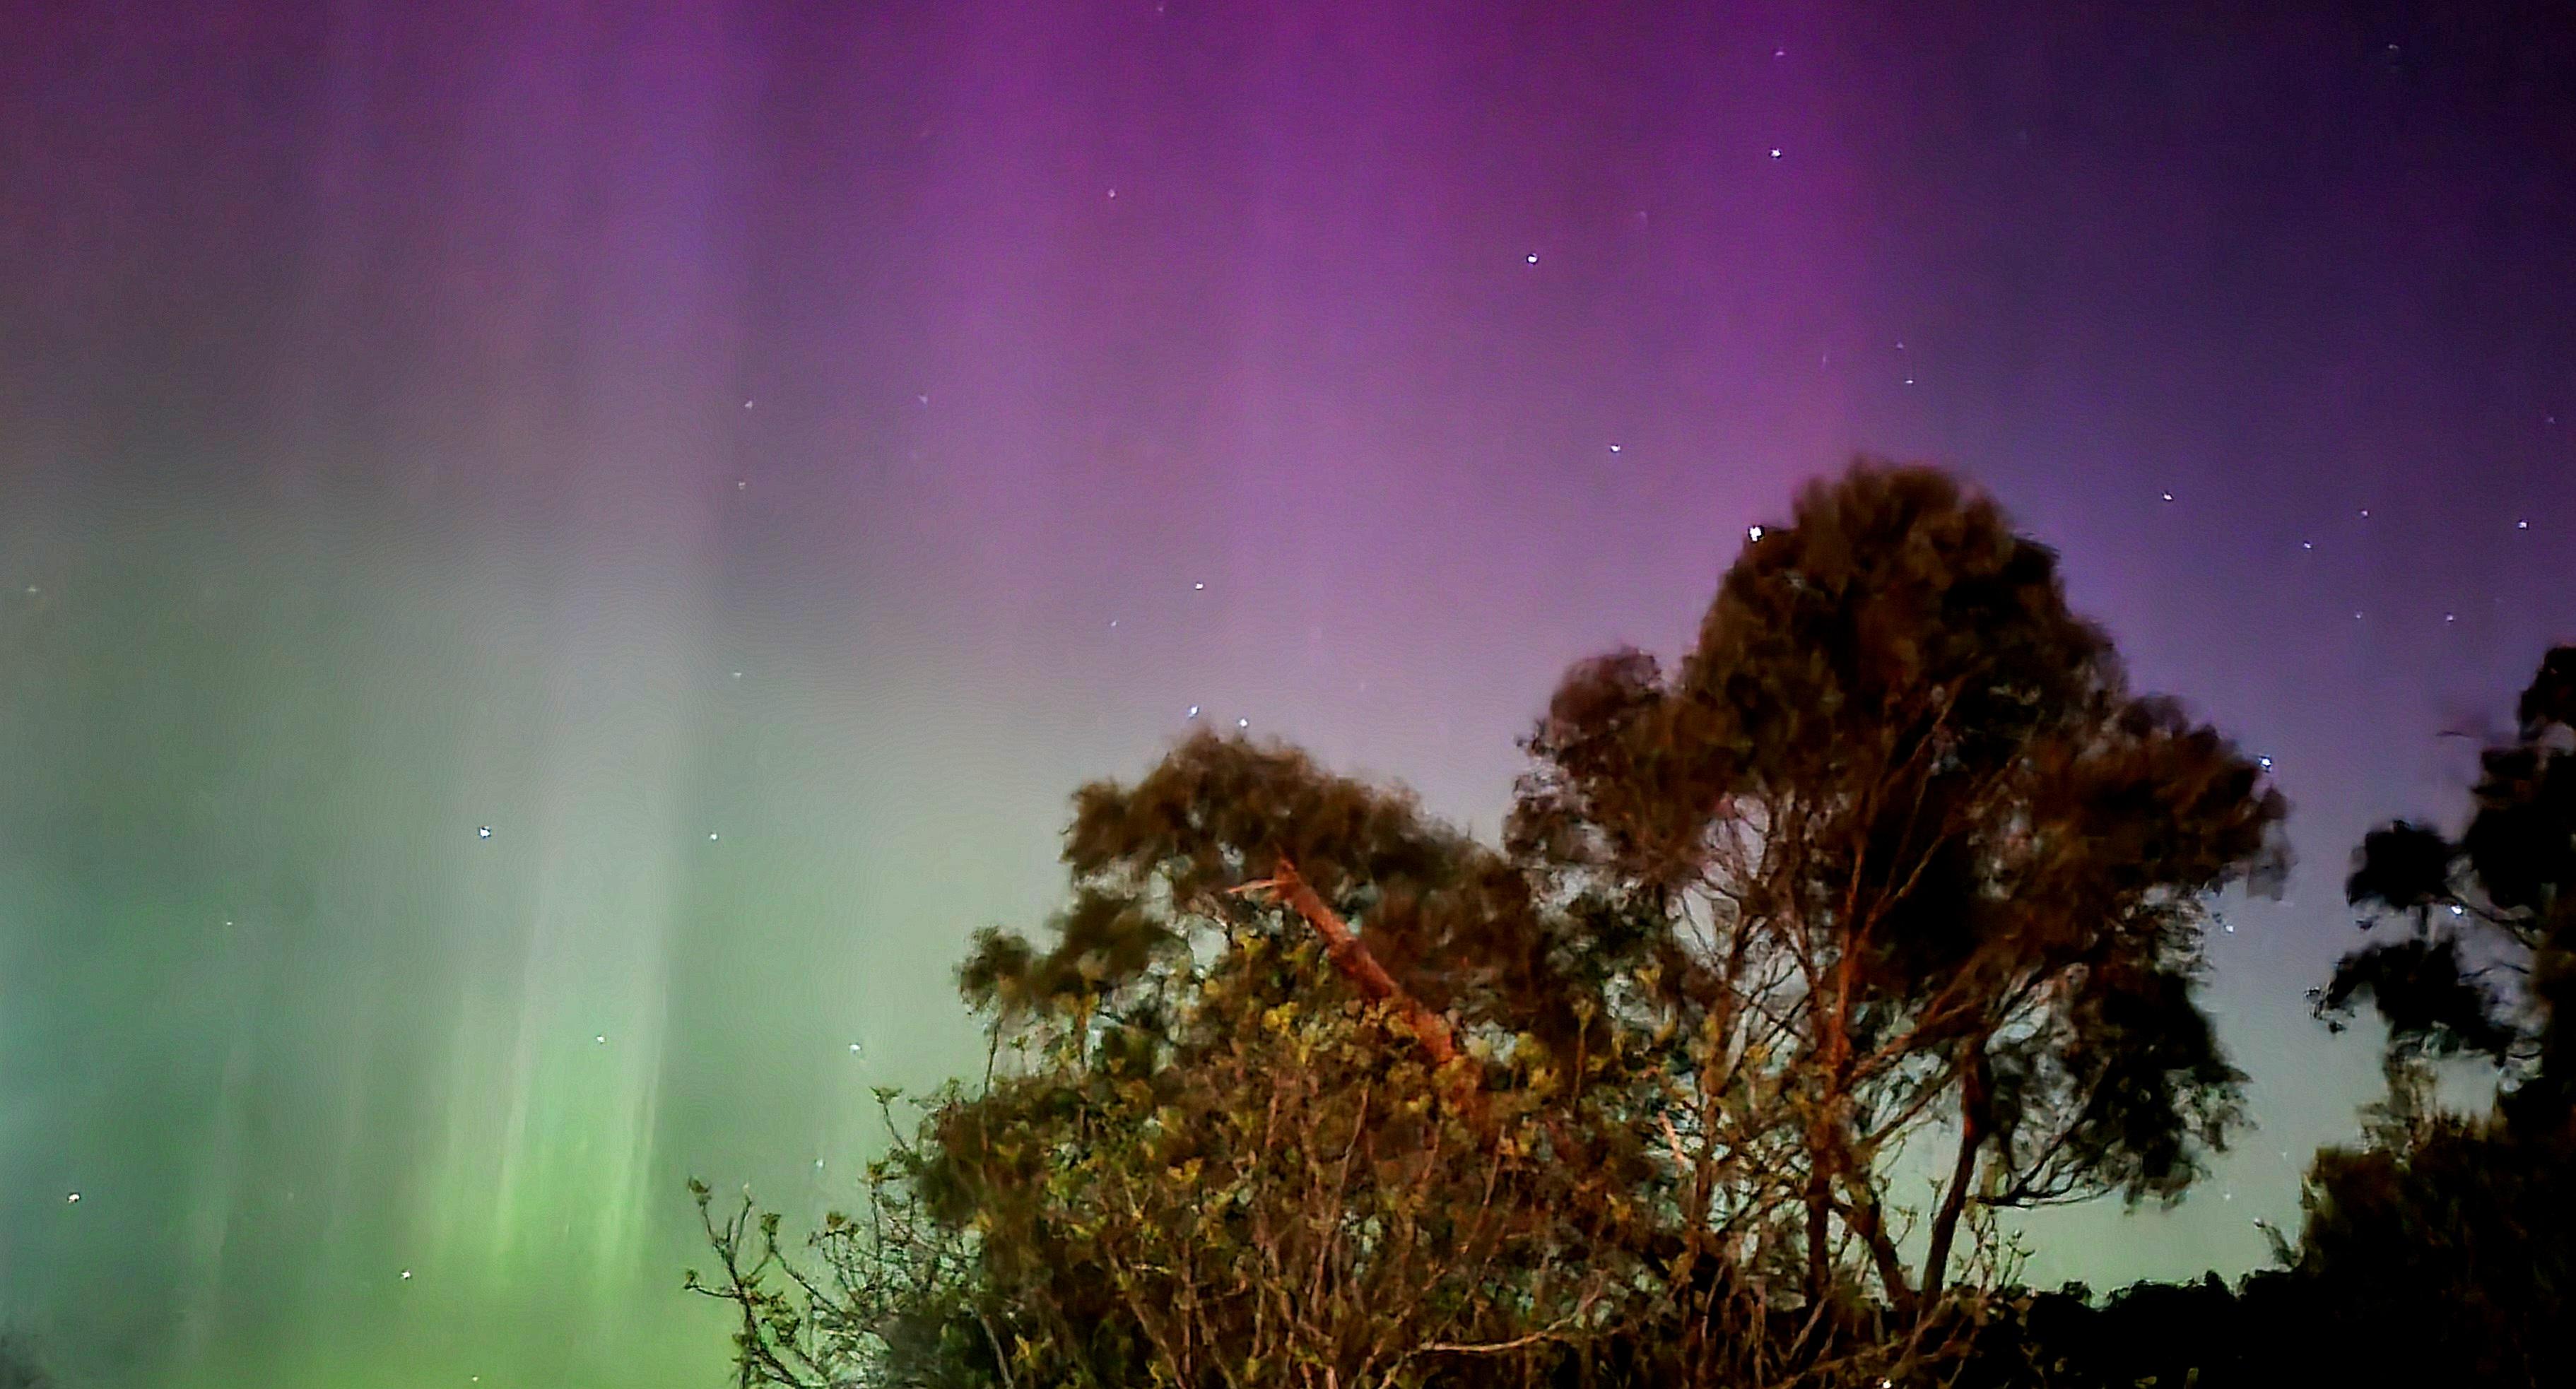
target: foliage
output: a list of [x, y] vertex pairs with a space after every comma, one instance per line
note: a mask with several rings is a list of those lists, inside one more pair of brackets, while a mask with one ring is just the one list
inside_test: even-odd
[[[1062, 1321], [1039, 1339], [1070, 1347], [1078, 1328], [1128, 1328], [1158, 1380], [1179, 1384], [1412, 1383], [1460, 1356], [1526, 1360], [1604, 1321], [1620, 1263], [1605, 1233], [1634, 1214], [1612, 1169], [1564, 1161], [1567, 1073], [1588, 1063], [1502, 1026], [1503, 996], [1548, 997], [1545, 960], [1495, 949], [1453, 957], [1477, 963], [1433, 979], [1403, 947], [1477, 928], [1488, 942], [1531, 927], [1527, 891], [1489, 851], [1424, 819], [1408, 799], [1323, 773], [1299, 753], [1201, 734], [1131, 788], [1101, 783], [1079, 792], [1066, 855], [1078, 888], [1047, 952], [1016, 936], [986, 933], [960, 979], [1025, 1065], [941, 1117], [942, 1195], [986, 1234], [986, 1272], [1017, 1301]], [[1345, 925], [1345, 912], [1367, 912], [1368, 946]], [[1443, 1012], [1387, 973], [1403, 967]]]
[[2433, 1105], [2430, 1079], [2418, 1063], [2392, 1061], [2389, 1099], [2373, 1109], [2364, 1144], [2321, 1151], [2309, 1173], [2303, 1197], [2305, 1220], [2294, 1270], [2306, 1281], [2316, 1315], [2309, 1329], [2319, 1344], [2367, 1348], [2373, 1368], [2408, 1379], [2496, 1385], [2576, 1383], [2576, 1192], [2566, 1177], [2576, 1166], [2576, 1143], [2565, 1129], [2519, 1128], [2498, 1114], [2464, 1116]]
[[2472, 1054], [2489, 1058], [2520, 1091], [2515, 1107], [2563, 1120], [2576, 1074], [2575, 1042], [2553, 1024], [2576, 988], [2576, 645], [2551, 650], [2519, 702], [2514, 734], [2483, 749], [2467, 827], [2455, 838], [2417, 822], [2398, 821], [2371, 832], [2356, 853], [2346, 896], [2367, 911], [2365, 930], [2396, 920], [2407, 929], [2346, 954], [2317, 998], [2320, 1014], [2339, 1024], [2366, 1003], [2387, 1023], [2391, 1049], [2399, 1058]]
[[[2320, 1152], [2304, 1187], [2305, 1220], [2293, 1267], [2313, 1311], [2304, 1328], [2325, 1345], [2371, 1347], [2372, 1371], [2485, 1384], [2560, 1384], [2576, 1380], [2576, 1198], [2566, 1178], [2576, 1161], [2576, 1061], [2563, 1020], [2576, 975], [2576, 646], [2550, 650], [2519, 702], [2513, 733], [2482, 748], [2468, 823], [2456, 837], [2404, 820], [2371, 831], [2356, 852], [2346, 896], [2366, 910], [2365, 931], [2396, 922], [2402, 929], [2344, 956], [2316, 1000], [2320, 1014], [2339, 1026], [2367, 1004], [2388, 1026], [2388, 1096], [2370, 1111], [2363, 1143]], [[2434, 1104], [2429, 1062], [2468, 1054], [2492, 1062], [2506, 1086], [2491, 1114], [2450, 1113]]]
[[2259, 1389], [2294, 1383], [2556, 1386], [2576, 1381], [2576, 1205], [2564, 1176], [2576, 1151], [2565, 1135], [2523, 1133], [2497, 1117], [2447, 1113], [2432, 1104], [2430, 1076], [2419, 1061], [2395, 1060], [2388, 1099], [2370, 1109], [2362, 1142], [2320, 1152], [2304, 1186], [2306, 1215], [2296, 1244], [2278, 1243], [2284, 1266], [2251, 1274], [2232, 1290], [2213, 1273], [2197, 1283], [2135, 1285], [2098, 1304], [2084, 1288], [2001, 1296], [1954, 1389], [2124, 1389], [2143, 1384]]
[[[1588, 1175], [1543, 1157], [1547, 1142], [1534, 1118], [1554, 1082], [1535, 1048], [1515, 1049], [1471, 1107], [1422, 1054], [1390, 1003], [1362, 1001], [1329, 972], [1318, 944], [1256, 929], [1230, 934], [1205, 968], [1174, 968], [1166, 989], [1128, 990], [1033, 1021], [1040, 1063], [943, 1116], [941, 1142], [954, 1197], [970, 1205], [1001, 1294], [1045, 1323], [1028, 1345], [1032, 1365], [1098, 1327], [1132, 1328], [1153, 1382], [1181, 1385], [1415, 1384], [1448, 1374], [1459, 1356], [1522, 1356], [1600, 1325], [1618, 1261], [1574, 1257], [1591, 1244], [1569, 1197]], [[1169, 1000], [1171, 1023], [1137, 1021]]]
[[[2052, 555], [1938, 472], [1866, 464], [1801, 496], [1794, 519], [1745, 548], [1675, 676], [1633, 651], [1578, 665], [1527, 745], [1534, 758], [1499, 851], [1430, 820], [1407, 795], [1325, 773], [1297, 751], [1201, 733], [1136, 782], [1083, 787], [1065, 844], [1074, 895], [1045, 941], [986, 931], [959, 972], [963, 992], [991, 1023], [997, 1065], [978, 1091], [949, 1090], [879, 1172], [868, 1219], [827, 1224], [814, 1273], [778, 1249], [775, 1217], [706, 1218], [724, 1275], [701, 1289], [737, 1305], [743, 1384], [1266, 1385], [1544, 1384], [1714, 1386], [1917, 1382], [1951, 1359], [1994, 1311], [1978, 1293], [2007, 1272], [1993, 1211], [2107, 1193], [2170, 1198], [2234, 1121], [2237, 1080], [2190, 995], [2211, 894], [2278, 867], [2281, 805], [2248, 759], [2168, 702], [2129, 694], [2106, 637], [2067, 611]], [[1908, 1140], [1955, 1133], [1919, 1273], [1898, 1252], [1911, 1217], [1887, 1192]]]
[[[1932, 470], [1865, 465], [1803, 494], [1790, 527], [1763, 530], [1730, 571], [1689, 656], [1669, 679], [1645, 653], [1622, 650], [1577, 667], [1553, 698], [1509, 833], [1513, 852], [1541, 865], [1588, 924], [1590, 968], [1614, 976], [1617, 1017], [1665, 1042], [1675, 1080], [1660, 1112], [1695, 1153], [1726, 1153], [1758, 1170], [1753, 1203], [1793, 1191], [1804, 1213], [1805, 1277], [1812, 1296], [1827, 1291], [1842, 1240], [1861, 1247], [1884, 1295], [1901, 1307], [1941, 1292], [1959, 1224], [1969, 1213], [2121, 1193], [2133, 1200], [2177, 1195], [2237, 1117], [2237, 1083], [2191, 993], [2211, 893], [2278, 872], [2283, 804], [2248, 758], [2168, 701], [2131, 695], [2106, 636], [2068, 611], [2052, 552], [2014, 533], [1997, 507]], [[1886, 1172], [1907, 1140], [1946, 1120], [1957, 1143], [1919, 1277], [1905, 1267]]]
[[1005, 1382], [1003, 1334], [1012, 1310], [998, 1303], [976, 1269], [972, 1235], [930, 1215], [919, 1195], [926, 1157], [894, 1118], [895, 1092], [880, 1090], [877, 1101], [893, 1141], [888, 1155], [868, 1168], [864, 1217], [831, 1214], [810, 1238], [811, 1262], [795, 1257], [779, 1245], [779, 1215], [758, 1210], [747, 1193], [729, 1216], [717, 1217], [710, 1188], [694, 1179], [690, 1184], [719, 1273], [712, 1280], [691, 1269], [686, 1288], [732, 1304], [739, 1318], [734, 1334], [739, 1385], [808, 1389], [864, 1384], [920, 1389], [959, 1389]]

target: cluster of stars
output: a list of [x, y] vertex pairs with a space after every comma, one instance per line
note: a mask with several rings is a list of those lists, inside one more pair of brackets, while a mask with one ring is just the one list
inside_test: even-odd
[[[2512, 527], [2518, 532], [2529, 532], [2532, 526], [2528, 517], [2516, 517]], [[2303, 539], [2298, 543], [2302, 553], [2314, 553], [2317, 547], [2314, 539]], [[2170, 504], [2176, 502], [2176, 494], [2169, 490], [2159, 490], [2158, 497], [2162, 503]], [[2356, 507], [2355, 512], [2356, 519], [2366, 521], [2372, 518], [2372, 509], [2368, 507]], [[2446, 625], [2456, 625], [2458, 618], [2456, 611], [2445, 611], [2442, 618]], [[2351, 615], [2355, 621], [2365, 620], [2365, 612], [2355, 609]], [[2268, 768], [2270, 764], [2267, 759], [2264, 764]]]

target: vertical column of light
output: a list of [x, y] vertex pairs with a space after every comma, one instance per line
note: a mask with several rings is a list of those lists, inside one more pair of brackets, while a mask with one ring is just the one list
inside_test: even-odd
[[715, 576], [711, 511], [720, 486], [720, 411], [734, 384], [732, 343], [738, 324], [725, 173], [741, 163], [728, 129], [735, 67], [723, 29], [702, 11], [601, 27], [575, 83], [587, 217], [554, 249], [575, 291], [574, 455], [545, 464], [571, 470], [535, 817], [536, 857], [511, 1047], [493, 1092], [500, 1127], [489, 1248], [504, 1279], [578, 1273], [597, 1315], [608, 1316], [633, 1277], [637, 1240], [667, 1194], [651, 1180], [673, 908], [693, 855], [724, 852], [717, 830], [688, 800]]

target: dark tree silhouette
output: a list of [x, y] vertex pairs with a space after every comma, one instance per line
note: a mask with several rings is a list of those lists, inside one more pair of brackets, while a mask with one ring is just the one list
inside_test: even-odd
[[2476, 1115], [2447, 1112], [2434, 1105], [2429, 1072], [2417, 1061], [2392, 1056], [2390, 1095], [2371, 1110], [2363, 1143], [2319, 1152], [2302, 1195], [2307, 1214], [2292, 1269], [2305, 1286], [2303, 1337], [2326, 1360], [2386, 1382], [2436, 1382], [2504, 1386], [2576, 1383], [2576, 1191], [2567, 1180], [2576, 1152], [2564, 1128], [2512, 1121], [2504, 1112]]
[[[2372, 1110], [2363, 1143], [2320, 1152], [2303, 1192], [2306, 1216], [2294, 1263], [2314, 1313], [2304, 1330], [2324, 1348], [2369, 1347], [2370, 1371], [2399, 1379], [2503, 1385], [2576, 1383], [2576, 1166], [2576, 1060], [2563, 1022], [2576, 980], [2576, 646], [2551, 650], [2518, 705], [2515, 732], [2482, 750], [2470, 818], [2456, 839], [2419, 823], [2397, 822], [2366, 835], [2346, 889], [2352, 903], [2370, 909], [2363, 928], [2403, 927], [2344, 957], [2316, 999], [2320, 1013], [2338, 1026], [2367, 1004], [2388, 1024], [2388, 1096]], [[2433, 1103], [2429, 1059], [2474, 1054], [2496, 1065], [2503, 1090], [2492, 1114], [2447, 1113]]]
[[[709, 1219], [723, 1271], [705, 1289], [740, 1306], [744, 1384], [825, 1385], [888, 1357], [898, 1332], [942, 1349], [926, 1382], [1333, 1386], [1422, 1383], [1732, 1386], [1909, 1382], [1964, 1335], [1978, 1309], [1948, 1292], [1962, 1260], [1993, 1281], [1992, 1211], [2112, 1193], [2175, 1195], [2235, 1118], [2237, 1079], [2190, 994], [2212, 893], [2277, 867], [2282, 806], [2251, 761], [2168, 702], [2129, 693], [2106, 637], [2067, 610], [2052, 554], [1937, 471], [1867, 464], [1801, 495], [1793, 519], [1744, 547], [1676, 677], [1631, 651], [1578, 665], [1552, 701], [1500, 850], [1434, 822], [1406, 794], [1330, 774], [1293, 749], [1202, 733], [1135, 782], [1083, 787], [1065, 843], [1074, 896], [1045, 940], [987, 931], [959, 972], [964, 994], [992, 1023], [997, 1065], [984, 1087], [946, 1094], [892, 1167], [900, 1198], [825, 1231], [826, 1276], [776, 1258], [773, 1222]], [[1946, 1125], [1955, 1147], [1919, 1271], [1898, 1253], [1907, 1213], [1887, 1197], [1896, 1149]], [[851, 1242], [893, 1213], [893, 1242]]]
[[2564, 1122], [2576, 1069], [2568, 1033], [2555, 1025], [2576, 989], [2576, 645], [2551, 650], [2518, 704], [2515, 734], [2483, 749], [2467, 827], [2454, 838], [2421, 823], [2398, 821], [2369, 833], [2358, 850], [2346, 890], [2350, 902], [2365, 909], [2364, 930], [2395, 924], [2404, 928], [2345, 955], [2316, 999], [2320, 1014], [2339, 1026], [2366, 1004], [2387, 1024], [2391, 1049], [2400, 1057], [2476, 1054], [2497, 1064], [2510, 1091], [2507, 1110], [2543, 1122]]
[[[1621, 650], [1575, 669], [1530, 744], [1541, 766], [1523, 785], [1510, 844], [1607, 928], [1591, 943], [1625, 972], [1621, 1002], [1691, 1051], [1668, 1117], [1695, 1150], [1768, 1154], [1803, 1206], [1809, 1290], [1824, 1291], [1838, 1238], [1857, 1240], [1888, 1299], [1903, 1307], [1940, 1292], [1964, 1215], [2120, 1193], [2133, 1200], [2176, 1196], [2236, 1119], [2238, 1080], [2191, 995], [2212, 893], [2278, 873], [2283, 804], [2252, 760], [2168, 701], [2130, 693], [2107, 636], [2068, 610], [2052, 551], [2015, 533], [1999, 508], [1934, 470], [1866, 463], [1801, 495], [1790, 525], [1760, 530], [1731, 569], [1682, 668], [1667, 679], [1649, 655]], [[1883, 1163], [1910, 1135], [1947, 1119], [1954, 1153], [1919, 1274], [1901, 1259]]]

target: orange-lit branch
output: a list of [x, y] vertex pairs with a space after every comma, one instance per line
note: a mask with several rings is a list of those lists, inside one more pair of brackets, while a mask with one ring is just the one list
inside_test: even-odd
[[1263, 896], [1285, 904], [1307, 921], [1324, 940], [1331, 963], [1370, 1001], [1391, 1004], [1401, 1015], [1435, 1067], [1445, 1067], [1459, 1054], [1449, 1021], [1406, 993], [1335, 911], [1302, 878], [1289, 860], [1282, 856], [1273, 878], [1243, 884], [1231, 890], [1236, 895]]

